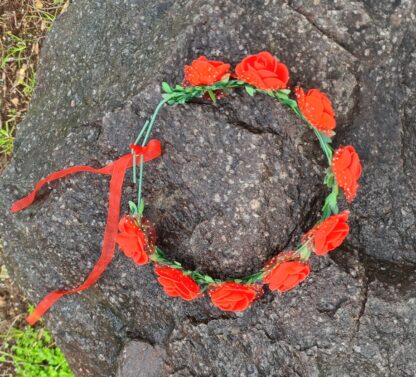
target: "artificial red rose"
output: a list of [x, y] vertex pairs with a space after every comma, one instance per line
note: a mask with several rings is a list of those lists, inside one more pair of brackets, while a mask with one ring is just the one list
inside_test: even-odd
[[150, 260], [146, 252], [147, 241], [144, 232], [140, 229], [135, 221], [132, 217], [128, 216], [124, 216], [119, 223], [119, 232], [116, 237], [116, 242], [120, 248], [126, 256], [132, 258], [135, 263], [139, 265], [145, 264]]
[[229, 74], [230, 70], [230, 65], [219, 61], [209, 60], [204, 56], [202, 56], [192, 62], [191, 65], [186, 65], [184, 70], [185, 76], [184, 84], [192, 86], [211, 85], [225, 78]]
[[194, 299], [200, 296], [200, 289], [198, 284], [190, 277], [186, 275], [180, 270], [164, 266], [157, 265], [155, 268], [155, 272], [158, 276], [158, 280], [167, 295], [173, 297], [180, 297], [184, 299], [189, 301]]
[[332, 130], [336, 128], [335, 114], [330, 101], [325, 94], [316, 89], [310, 89], [306, 95], [302, 88], [297, 87], [295, 90], [298, 106], [305, 118], [315, 127], [319, 130], [329, 135], [332, 135]]
[[347, 236], [349, 232], [349, 226], [347, 222], [349, 215], [349, 211], [345, 211], [339, 214], [330, 216], [330, 217], [314, 227], [313, 229], [306, 234], [304, 238], [312, 238], [315, 253], [318, 255], [324, 255], [340, 246]]
[[358, 182], [362, 172], [362, 168], [359, 157], [353, 146], [347, 146], [337, 149], [335, 152], [332, 161], [332, 169], [337, 183], [342, 189], [348, 202], [351, 202], [356, 196], [359, 185]]
[[286, 88], [289, 78], [289, 72], [287, 66], [279, 61], [279, 60], [268, 52], [261, 52], [257, 54], [248, 56], [241, 61], [237, 66], [235, 71], [238, 79], [248, 83], [262, 90], [274, 90]]
[[243, 311], [248, 308], [253, 301], [263, 292], [261, 286], [257, 284], [242, 284], [231, 282], [224, 282], [226, 283], [217, 284], [210, 287], [209, 291], [209, 295], [213, 304], [220, 309], [224, 311], [233, 311], [231, 312]]
[[263, 280], [264, 283], [269, 284], [269, 288], [273, 291], [277, 291], [284, 292], [289, 290], [293, 288], [306, 279], [310, 272], [310, 268], [309, 264], [298, 262], [300, 261], [288, 261], [279, 264], [274, 267]]

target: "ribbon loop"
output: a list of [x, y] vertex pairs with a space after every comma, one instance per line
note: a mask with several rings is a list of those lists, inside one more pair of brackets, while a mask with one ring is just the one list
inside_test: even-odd
[[[101, 252], [101, 255], [86, 279], [81, 285], [74, 289], [69, 290], [55, 291], [46, 295], [31, 314], [25, 320], [31, 325], [35, 324], [52, 305], [60, 298], [64, 295], [71, 294], [85, 290], [92, 286], [101, 276], [114, 256], [115, 244], [115, 240], [117, 233], [120, 210], [121, 197], [124, 179], [126, 171], [133, 166], [133, 154], [127, 154], [110, 164], [100, 169], [96, 169], [86, 166], [76, 166], [52, 173], [37, 183], [33, 191], [25, 197], [17, 201], [12, 205], [10, 210], [14, 213], [24, 209], [32, 204], [36, 198], [36, 194], [45, 184], [78, 172], [90, 172], [98, 174], [102, 174], [111, 175], [108, 202], [108, 211]], [[150, 161], [160, 156], [162, 152], [160, 141], [152, 138], [146, 146], [140, 149], [136, 155], [136, 163], [140, 161], [142, 155], [144, 162]]]

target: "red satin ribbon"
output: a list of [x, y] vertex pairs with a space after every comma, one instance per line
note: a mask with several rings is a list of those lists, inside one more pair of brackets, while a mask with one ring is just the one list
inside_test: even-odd
[[[35, 309], [25, 320], [31, 325], [35, 324], [44, 314], [58, 299], [64, 295], [71, 294], [85, 290], [92, 286], [100, 277], [107, 267], [114, 255], [115, 245], [115, 238], [117, 234], [118, 224], [120, 212], [120, 204], [123, 184], [126, 170], [133, 166], [133, 155], [129, 154], [123, 156], [114, 162], [100, 169], [96, 169], [86, 166], [77, 166], [62, 170], [51, 174], [37, 183], [34, 190], [27, 196], [15, 202], [11, 207], [11, 211], [15, 213], [27, 207], [33, 203], [39, 189], [47, 183], [78, 172], [88, 172], [111, 175], [108, 203], [108, 210], [107, 221], [104, 234], [101, 254], [93, 269], [84, 282], [75, 289], [58, 291], [51, 292], [39, 303]], [[140, 150], [140, 155], [137, 155], [136, 162], [140, 163], [140, 157], [142, 154], [145, 162], [155, 159], [161, 155], [161, 145], [159, 140], [153, 139], [145, 147]]]

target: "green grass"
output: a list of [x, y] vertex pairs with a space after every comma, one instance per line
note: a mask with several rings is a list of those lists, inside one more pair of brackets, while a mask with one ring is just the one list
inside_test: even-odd
[[[0, 64], [0, 73], [4, 70], [7, 64], [15, 63], [19, 69], [27, 58], [27, 52], [29, 41], [21, 38], [15, 35], [10, 32], [6, 32], [7, 37], [12, 41], [11, 45], [1, 53]], [[0, 154], [11, 156], [13, 151], [14, 137], [14, 133], [19, 115], [18, 117], [16, 109], [11, 108], [7, 113], [6, 120], [2, 125], [0, 121]], [[27, 93], [31, 93], [35, 84], [34, 72], [29, 78], [21, 80], [23, 81], [18, 83], [23, 85], [23, 92]], [[3, 102], [0, 98], [0, 104], [3, 105]]]
[[12, 34], [11, 32], [6, 32], [6, 34], [12, 41], [12, 45], [6, 49], [6, 51], [2, 55], [0, 65], [0, 70], [3, 70], [7, 64], [12, 62], [16, 62], [19, 67], [20, 67], [22, 61], [28, 59], [24, 55], [28, 47], [29, 41]]
[[17, 376], [26, 377], [74, 377], [60, 349], [57, 347], [48, 331], [44, 329], [37, 329], [27, 325], [24, 329], [11, 328], [7, 334], [0, 337], [3, 342], [3, 345], [0, 350], [0, 365], [4, 363], [13, 364]]
[[31, 70], [28, 74], [24, 79], [19, 81], [19, 84], [22, 85], [24, 95], [28, 97], [31, 97], [32, 94], [36, 84], [36, 75], [35, 71]]
[[29, 19], [31, 19], [35, 21], [40, 18], [43, 22], [45, 26], [47, 31], [51, 31], [50, 30], [55, 20], [57, 15], [56, 13], [52, 13], [41, 9], [37, 9], [37, 14], [29, 17]]
[[15, 110], [10, 110], [8, 114], [8, 120], [4, 124], [4, 125], [0, 130], [0, 153], [4, 154], [7, 156], [11, 156], [13, 152], [14, 139], [14, 135], [16, 120], [17, 115]]
[[13, 130], [14, 129], [10, 130], [6, 128], [2, 128], [1, 130], [0, 128], [0, 153], [2, 153], [6, 155], [6, 156], [10, 156], [12, 155], [14, 142]]
[[[42, 319], [36, 327], [32, 327], [26, 324], [22, 319], [23, 315], [19, 314], [13, 318], [5, 318], [1, 321], [0, 346], [0, 377], [74, 377], [61, 351], [57, 346], [49, 332], [44, 327]], [[5, 266], [0, 264], [0, 281], [10, 296], [14, 296], [12, 286], [8, 272]], [[21, 307], [26, 306], [23, 301], [18, 301], [16, 307]], [[34, 307], [29, 304], [29, 312], [33, 311]], [[2, 251], [2, 246], [0, 243], [0, 254]]]

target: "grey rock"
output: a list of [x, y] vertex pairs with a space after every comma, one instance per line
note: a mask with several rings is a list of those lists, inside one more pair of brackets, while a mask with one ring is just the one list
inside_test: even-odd
[[[45, 317], [77, 376], [152, 375], [189, 376], [415, 376], [416, 367], [415, 227], [416, 67], [415, 1], [238, 1], [198, 0], [192, 1], [76, 0], [56, 22], [44, 46], [33, 106], [18, 132], [14, 158], [0, 182], [0, 223], [8, 268], [27, 296], [35, 303], [52, 289], [75, 287], [88, 274], [99, 254], [106, 215], [108, 178], [83, 173], [49, 185], [33, 206], [14, 216], [7, 211], [12, 202], [26, 194], [40, 178], [53, 171], [77, 164], [101, 166], [128, 152], [128, 146], [160, 97], [160, 81], [182, 82], [182, 66], [200, 54], [236, 63], [246, 54], [269, 49], [291, 68], [291, 84], [322, 88], [333, 100], [338, 116], [336, 145], [354, 144], [363, 160], [364, 171], [359, 196], [352, 206], [352, 230], [345, 245], [325, 258], [312, 258], [313, 272], [306, 284], [282, 296], [268, 292], [253, 307], [241, 314], [226, 314], [212, 307], [206, 297], [189, 303], [166, 297], [158, 285], [150, 266], [136, 267], [119, 252], [99, 282], [86, 292], [61, 299]], [[218, 107], [197, 103], [161, 110], [154, 136], [164, 141], [164, 157], [146, 165], [145, 180], [146, 215], [157, 224], [160, 243], [169, 256], [188, 266], [219, 277], [245, 275], [259, 268], [277, 250], [292, 247], [315, 220], [325, 194], [322, 184], [323, 159], [313, 136], [289, 112], [265, 98], [237, 92], [221, 101]], [[123, 211], [135, 191], [127, 178], [124, 193]]]
[[155, 347], [145, 342], [137, 341], [133, 340], [128, 342], [124, 347], [119, 362], [119, 369], [117, 373], [117, 377], [159, 377], [163, 372], [163, 364], [162, 353], [159, 347]]

